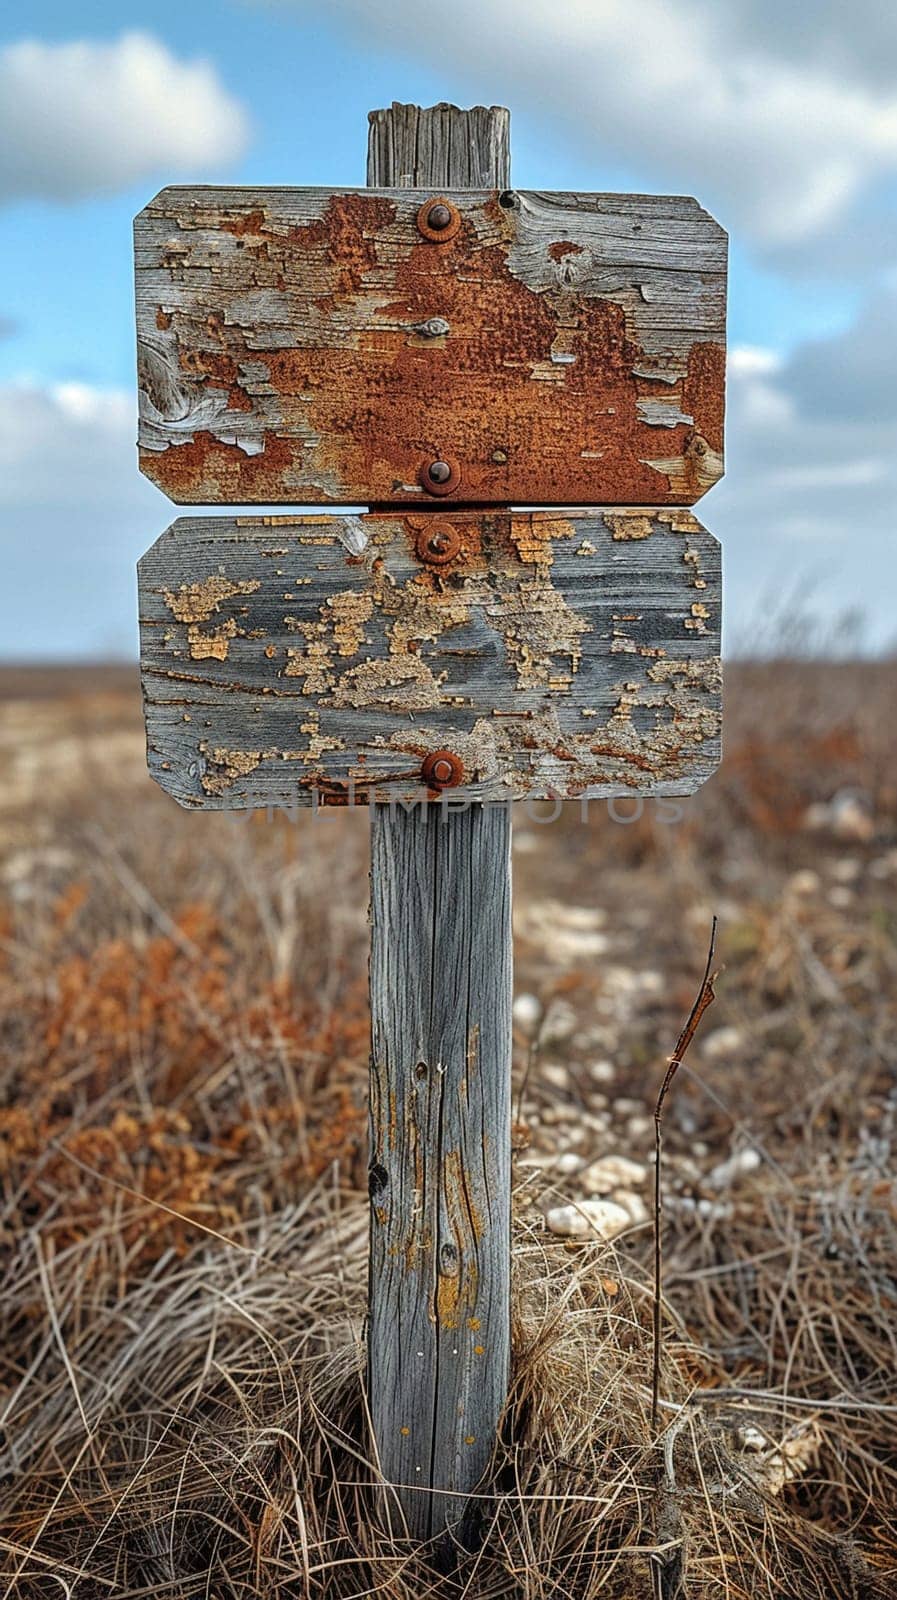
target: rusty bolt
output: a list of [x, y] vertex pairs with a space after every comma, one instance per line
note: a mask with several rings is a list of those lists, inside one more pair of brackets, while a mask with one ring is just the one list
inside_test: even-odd
[[446, 319], [440, 316], [433, 316], [420, 323], [412, 325], [412, 331], [425, 338], [435, 338], [447, 335], [450, 331], [450, 324]]
[[450, 226], [452, 219], [451, 212], [446, 204], [438, 203], [430, 208], [427, 215], [427, 223], [433, 230], [441, 231]]
[[425, 238], [435, 243], [443, 243], [455, 237], [461, 227], [461, 217], [456, 207], [444, 198], [440, 197], [425, 202], [420, 208], [417, 215], [417, 227]]
[[426, 757], [422, 766], [422, 776], [427, 786], [432, 789], [439, 789], [452, 787], [460, 783], [463, 777], [463, 764], [455, 754], [446, 750], [437, 750]]
[[457, 555], [461, 546], [460, 537], [454, 527], [441, 521], [433, 526], [421, 528], [417, 534], [416, 545], [418, 557], [426, 563], [439, 566], [449, 564]]
[[443, 497], [452, 495], [461, 483], [461, 472], [457, 463], [450, 458], [438, 457], [434, 459], [427, 459], [422, 463], [419, 474], [419, 480], [427, 493]]

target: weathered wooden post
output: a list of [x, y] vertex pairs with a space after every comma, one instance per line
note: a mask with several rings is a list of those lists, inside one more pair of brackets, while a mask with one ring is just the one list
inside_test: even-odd
[[[430, 756], [433, 790], [443, 789], [443, 799], [412, 808], [372, 807], [371, 992], [372, 1021], [369, 1384], [372, 1419], [385, 1479], [408, 1487], [400, 1496], [410, 1530], [424, 1539], [457, 1522], [491, 1455], [507, 1391], [510, 1359], [511, 1063], [512, 960], [509, 804], [466, 802], [463, 810], [449, 810], [452, 782], [461, 775], [457, 753]], [[443, 211], [452, 220], [441, 193], [468, 187], [503, 192], [511, 181], [507, 110], [396, 107], [370, 115], [368, 185], [430, 190], [423, 209], [424, 226], [438, 235]], [[422, 543], [422, 554], [442, 561], [450, 549], [445, 521], [439, 518]], [[432, 318], [449, 338], [451, 322], [434, 289]]]
[[[395, 106], [372, 115], [367, 190], [165, 189], [136, 219], [141, 467], [178, 503], [371, 504], [369, 515], [180, 518], [140, 562], [141, 653], [150, 771], [181, 804], [214, 809], [372, 804], [370, 1401], [381, 1468], [411, 1534], [424, 1539], [457, 1527], [494, 1443], [509, 1370], [511, 984], [509, 801], [691, 793], [715, 767], [720, 749], [719, 546], [686, 509], [721, 475], [726, 236], [694, 201], [678, 198], [526, 193], [509, 188], [507, 112]], [[512, 512], [510, 503], [585, 508]]]

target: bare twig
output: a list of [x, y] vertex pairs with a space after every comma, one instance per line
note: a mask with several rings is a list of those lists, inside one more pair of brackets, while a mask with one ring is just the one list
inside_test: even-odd
[[713, 985], [718, 973], [712, 970], [718, 919], [713, 915], [708, 952], [703, 978], [697, 996], [668, 1065], [657, 1099], [654, 1112], [655, 1139], [654, 1218], [653, 1352], [652, 1357], [652, 1430], [656, 1432], [658, 1424], [661, 1364], [662, 1280], [661, 1188], [662, 1168], [662, 1123], [665, 1100], [677, 1071], [692, 1041], [705, 1011], [715, 998]]

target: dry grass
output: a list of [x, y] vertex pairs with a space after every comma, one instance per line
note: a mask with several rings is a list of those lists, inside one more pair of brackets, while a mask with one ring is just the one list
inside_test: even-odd
[[[363, 814], [271, 826], [181, 815], [143, 779], [131, 678], [7, 678], [0, 714], [0, 992], [3, 1326], [2, 1567], [9, 1595], [234, 1597], [471, 1595], [550, 1600], [652, 1596], [885, 1596], [897, 1592], [897, 1475], [894, 986], [897, 969], [897, 762], [887, 733], [896, 669], [768, 666], [732, 673], [727, 764], [680, 824], [517, 823], [518, 987], [538, 1000], [541, 1047], [524, 1095], [517, 1190], [515, 1375], [505, 1437], [481, 1494], [484, 1546], [445, 1571], [402, 1541], [373, 1464], [364, 1406], [366, 828]], [[645, 1159], [652, 1140], [646, 1117], [699, 974], [711, 908], [721, 915], [718, 999], [672, 1093], [668, 1125], [663, 1433], [651, 1434], [650, 1229], [636, 1226], [617, 1247], [561, 1243], [543, 1229], [546, 1204], [588, 1192], [587, 1161], [609, 1149]], [[859, 788], [872, 827], [803, 826], [807, 806]], [[759, 1151], [758, 1167], [721, 1189], [713, 1167], [744, 1147]]]

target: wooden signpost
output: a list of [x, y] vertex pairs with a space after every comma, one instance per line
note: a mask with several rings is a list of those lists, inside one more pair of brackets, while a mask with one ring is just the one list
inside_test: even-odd
[[[150, 771], [181, 804], [209, 809], [371, 803], [372, 838], [369, 1402], [388, 1504], [416, 1539], [472, 1534], [465, 1506], [489, 1460], [507, 1390], [510, 1355], [511, 800], [691, 793], [716, 767], [720, 742], [719, 547], [687, 508], [722, 474], [726, 241], [718, 225], [690, 199], [518, 192], [510, 188], [507, 112], [397, 106], [371, 115], [367, 191], [165, 189], [135, 222], [142, 469], [178, 503], [369, 504], [368, 515], [181, 517], [139, 563], [141, 653]], [[565, 509], [511, 510], [511, 500]]]

